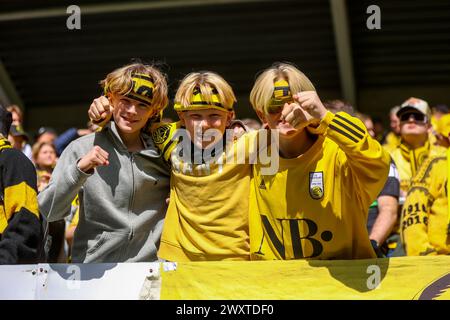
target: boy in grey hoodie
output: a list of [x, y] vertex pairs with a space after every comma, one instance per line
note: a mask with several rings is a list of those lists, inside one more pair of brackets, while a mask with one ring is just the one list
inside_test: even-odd
[[72, 254], [72, 261], [76, 263], [125, 262], [145, 262], [157, 260], [157, 249], [161, 235], [164, 216], [167, 208], [166, 201], [169, 191], [169, 169], [154, 144], [150, 135], [145, 134], [142, 129], [166, 107], [168, 101], [167, 94], [167, 85], [164, 75], [154, 67], [138, 63], [134, 63], [115, 70], [109, 74], [101, 83], [113, 109], [113, 120], [103, 130], [80, 138], [72, 142], [63, 152], [54, 171], [49, 184], [38, 196], [40, 209], [50, 222], [59, 220], [70, 214], [71, 202], [78, 194], [80, 203], [80, 216], [73, 243]]

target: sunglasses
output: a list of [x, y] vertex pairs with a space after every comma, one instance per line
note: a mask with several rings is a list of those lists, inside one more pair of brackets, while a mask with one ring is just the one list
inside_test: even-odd
[[405, 122], [409, 121], [410, 118], [413, 117], [414, 121], [419, 122], [425, 123], [427, 121], [427, 117], [424, 114], [420, 113], [412, 112], [408, 112], [401, 115], [400, 116], [400, 121]]

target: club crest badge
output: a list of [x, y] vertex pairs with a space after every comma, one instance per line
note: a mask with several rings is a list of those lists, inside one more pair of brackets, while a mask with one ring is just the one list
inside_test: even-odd
[[152, 133], [152, 137], [155, 143], [158, 144], [162, 144], [168, 137], [170, 132], [171, 126], [167, 124], [166, 124], [159, 127], [155, 130]]
[[309, 179], [309, 189], [310, 195], [313, 199], [318, 200], [322, 198], [323, 198], [324, 193], [323, 172], [310, 172]]

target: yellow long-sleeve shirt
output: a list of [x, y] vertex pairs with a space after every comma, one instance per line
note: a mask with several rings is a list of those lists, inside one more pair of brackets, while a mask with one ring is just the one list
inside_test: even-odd
[[196, 164], [186, 160], [176, 147], [180, 145], [177, 139], [173, 139], [177, 129], [182, 129], [180, 123], [156, 125], [153, 129], [153, 137], [156, 144], [161, 149], [166, 160], [170, 162], [172, 167], [171, 178], [170, 200], [164, 225], [158, 256], [165, 260], [181, 262], [188, 261], [235, 260], [249, 260], [248, 209], [251, 170], [251, 166], [246, 160], [244, 164], [227, 163], [225, 159], [229, 152], [237, 149], [249, 151], [243, 143], [248, 145], [256, 133], [246, 134], [226, 148], [225, 152], [221, 153], [223, 164], [214, 163], [206, 164]]
[[319, 135], [313, 145], [305, 154], [293, 159], [280, 159], [278, 172], [271, 176], [261, 175], [261, 165], [255, 164], [253, 168], [252, 188], [250, 198], [250, 230], [251, 258], [268, 260], [309, 258], [320, 259], [341, 259], [372, 258], [376, 256], [370, 243], [366, 227], [368, 208], [384, 186], [389, 172], [390, 157], [377, 141], [369, 136], [363, 123], [358, 119], [342, 112], [335, 114], [328, 112], [318, 128], [310, 131]]
[[436, 255], [441, 254], [446, 255], [450, 254], [450, 236], [448, 232], [449, 218], [447, 191], [448, 167], [448, 161], [446, 153], [442, 152], [441, 154], [430, 157], [423, 163], [418, 173], [414, 178], [404, 205], [402, 211], [402, 229], [403, 239], [406, 249], [407, 255], [411, 256], [424, 255]]

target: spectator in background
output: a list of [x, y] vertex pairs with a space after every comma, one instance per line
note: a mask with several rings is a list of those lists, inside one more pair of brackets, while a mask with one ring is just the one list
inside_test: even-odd
[[[49, 182], [54, 168], [56, 165], [57, 159], [55, 146], [51, 143], [47, 142], [38, 142], [33, 145], [32, 152], [32, 158], [36, 169], [38, 193], [45, 189]], [[61, 263], [66, 262], [63, 253], [63, 246], [65, 227], [64, 219], [63, 220], [48, 223], [48, 235], [51, 239], [51, 243], [48, 254], [48, 263]]]
[[342, 111], [347, 113], [353, 116], [355, 112], [353, 106], [349, 103], [345, 101], [336, 99], [337, 100], [329, 100], [324, 102], [324, 104], [325, 108], [334, 114], [335, 114]]
[[396, 106], [391, 109], [389, 114], [390, 118], [390, 127], [391, 131], [386, 135], [385, 142], [383, 146], [388, 152], [392, 151], [400, 145], [400, 120], [397, 116], [397, 112], [399, 111], [400, 107], [401, 106]]
[[247, 127], [249, 131], [257, 130], [261, 129], [262, 125], [261, 124], [258, 120], [250, 118], [246, 118], [241, 120], [241, 122]]
[[400, 124], [401, 144], [390, 153], [399, 171], [400, 179], [401, 197], [405, 197], [411, 180], [416, 174], [419, 167], [430, 154], [439, 153], [439, 147], [431, 145], [429, 141], [429, 134], [431, 115], [431, 111], [426, 101], [416, 98], [411, 98], [403, 103], [397, 114], [400, 120]]
[[374, 138], [382, 144], [384, 144], [386, 136], [388, 134], [385, 129], [384, 126], [382, 119], [378, 117], [372, 117], [371, 120], [373, 124], [374, 130], [374, 134], [375, 134]]
[[[400, 127], [401, 141], [400, 145], [391, 152], [391, 156], [395, 163], [398, 169], [400, 180], [400, 205], [402, 205], [408, 191], [412, 179], [417, 173], [419, 168], [426, 159], [431, 156], [442, 153], [442, 147], [431, 144], [429, 140], [429, 135], [431, 115], [431, 111], [426, 101], [412, 97], [405, 101], [397, 113], [400, 120]], [[391, 248], [395, 247], [393, 256], [404, 255], [404, 251], [400, 241], [400, 234], [401, 230], [400, 223], [396, 226], [397, 240], [391, 243]]]
[[447, 105], [443, 104], [439, 104], [433, 107], [432, 108], [432, 118], [431, 122], [434, 128], [436, 124], [437, 126], [437, 121], [443, 116], [449, 113], [449, 109]]
[[448, 106], [441, 104], [440, 104], [433, 107], [432, 108], [432, 115], [431, 119], [432, 131], [430, 134], [430, 143], [435, 144], [437, 143], [436, 139], [439, 133], [438, 134], [437, 123], [438, 121], [443, 115], [448, 114], [449, 110]]
[[375, 138], [375, 133], [374, 124], [371, 117], [367, 115], [362, 113], [356, 112], [355, 116], [361, 120], [364, 124], [366, 127], [369, 134], [372, 138]]
[[40, 127], [35, 137], [35, 143], [42, 142], [46, 142], [54, 144], [56, 149], [57, 155], [59, 157], [70, 142], [80, 137], [88, 134], [94, 132], [91, 126], [87, 129], [81, 129], [71, 128], [67, 130], [60, 135], [57, 134], [56, 130], [50, 127]]
[[28, 134], [24, 131], [23, 126], [23, 113], [20, 107], [16, 105], [11, 105], [6, 108], [12, 115], [12, 123], [10, 131], [8, 138], [14, 148], [21, 150], [31, 161], [32, 153], [30, 144], [28, 144], [29, 140]]
[[42, 143], [44, 142], [54, 144], [55, 141], [58, 135], [57, 134], [56, 130], [50, 127], [40, 127], [34, 138], [35, 139], [35, 143]]
[[27, 134], [23, 129], [21, 124], [16, 124], [11, 126], [10, 132], [8, 138], [13, 148], [17, 149], [21, 151], [31, 160], [32, 156], [32, 152], [31, 147], [27, 142], [28, 142], [29, 138]]
[[[449, 163], [450, 150], [446, 149], [440, 154], [435, 154], [424, 161], [417, 174], [414, 178], [406, 199], [402, 214], [402, 228], [404, 244], [408, 256], [441, 255], [450, 255], [450, 226], [449, 203], [448, 191], [450, 178], [449, 171]], [[445, 115], [440, 117], [436, 124], [437, 132], [441, 137], [441, 145], [450, 146], [450, 115]]]
[[447, 149], [450, 147], [450, 143], [448, 137], [448, 131], [450, 131], [450, 114], [448, 114], [443, 116], [437, 121], [436, 126], [436, 135], [437, 145], [439, 145]]
[[54, 168], [56, 165], [57, 158], [56, 153], [56, 149], [54, 145], [48, 142], [38, 142], [33, 146], [32, 153], [32, 158], [36, 168], [37, 173], [38, 183], [37, 182], [39, 192], [43, 190], [47, 186]]
[[11, 264], [24, 263], [31, 264], [38, 263], [40, 258], [39, 252], [42, 244], [42, 231], [37, 200], [36, 175], [31, 161], [21, 152], [11, 147], [10, 142], [6, 139], [12, 122], [12, 114], [0, 105], [0, 223], [0, 264]]
[[[375, 201], [371, 205], [369, 209], [367, 226], [370, 239], [378, 257], [390, 256], [393, 252], [389, 247], [390, 237], [398, 220], [398, 216], [399, 202], [398, 203], [400, 184], [397, 169], [394, 162], [391, 161], [389, 174], [385, 185]], [[371, 136], [374, 137], [373, 123], [369, 115], [357, 113], [357, 117], [362, 120]]]
[[11, 112], [12, 116], [12, 125], [23, 125], [23, 113], [20, 107], [16, 105], [11, 105], [6, 108], [7, 110], [7, 111]]

